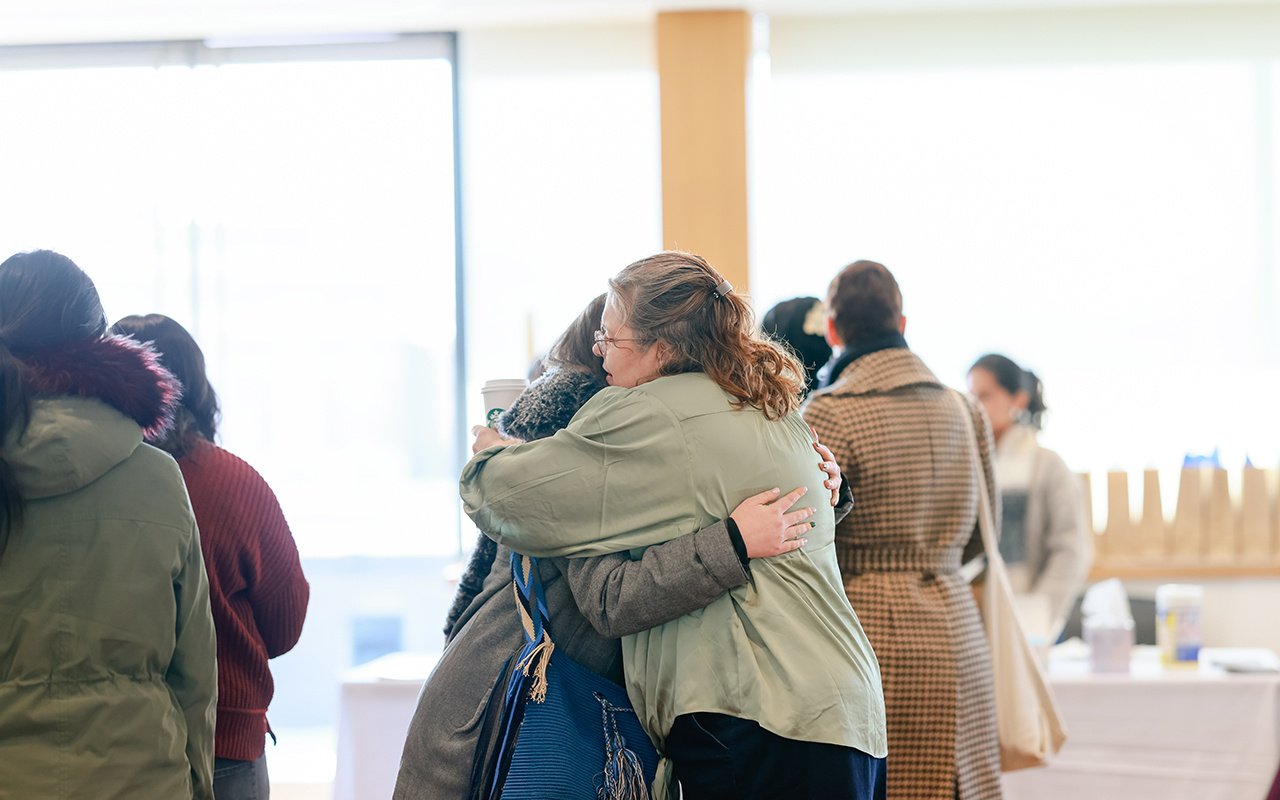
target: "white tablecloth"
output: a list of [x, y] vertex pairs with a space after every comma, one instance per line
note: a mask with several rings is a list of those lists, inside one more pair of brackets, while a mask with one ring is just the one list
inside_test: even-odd
[[389, 800], [392, 794], [407, 730], [416, 706], [421, 686], [439, 659], [439, 654], [394, 653], [355, 668], [345, 674], [341, 688], [340, 713], [334, 792], [334, 800]]
[[1242, 655], [1206, 649], [1200, 669], [1185, 671], [1161, 671], [1152, 649], [1137, 647], [1130, 675], [1090, 675], [1086, 663], [1052, 659], [1049, 677], [1067, 726], [1070, 739], [1048, 767], [1005, 774], [1004, 783], [1007, 800], [1112, 800], [1263, 800], [1280, 764], [1280, 674], [1228, 674], [1208, 663], [1221, 657]]

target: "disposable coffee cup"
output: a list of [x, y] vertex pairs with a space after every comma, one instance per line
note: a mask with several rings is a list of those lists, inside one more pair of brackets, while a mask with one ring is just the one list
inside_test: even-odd
[[527, 386], [527, 381], [523, 379], [499, 379], [487, 381], [481, 388], [483, 401], [485, 424], [489, 427], [496, 427], [498, 418], [508, 409], [523, 392]]

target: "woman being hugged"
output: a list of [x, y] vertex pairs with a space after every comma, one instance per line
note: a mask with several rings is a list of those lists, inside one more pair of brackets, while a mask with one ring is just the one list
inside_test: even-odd
[[217, 633], [218, 695], [214, 783], [218, 800], [265, 799], [270, 795], [264, 744], [269, 728], [265, 714], [275, 689], [268, 661], [290, 650], [300, 638], [309, 598], [309, 586], [303, 574], [296, 544], [274, 493], [252, 466], [214, 444], [219, 418], [218, 398], [206, 374], [204, 355], [195, 340], [177, 321], [159, 314], [121, 318], [111, 330], [152, 346], [163, 365], [180, 380], [185, 390], [171, 429], [148, 437], [147, 441], [173, 455], [181, 470], [201, 534], [201, 547], [208, 572], [211, 609]]
[[0, 766], [0, 798], [125, 797], [142, 800], [211, 799], [216, 677], [213, 627], [198, 532], [178, 468], [169, 456], [143, 443], [143, 434], [160, 432], [170, 421], [179, 388], [150, 351], [131, 341], [106, 335], [106, 321], [94, 284], [71, 260], [48, 250], [17, 254], [0, 265], [0, 412], [6, 433], [0, 455]]
[[[463, 471], [464, 507], [481, 528], [520, 554], [580, 558], [604, 553], [639, 552], [726, 516], [740, 500], [777, 485], [804, 485], [821, 492], [821, 475], [812, 469], [812, 433], [797, 413], [804, 371], [788, 353], [755, 335], [749, 306], [702, 258], [670, 251], [631, 264], [613, 279], [596, 344], [610, 385], [586, 403], [566, 429], [548, 439], [522, 444], [498, 442], [478, 454]], [[775, 558], [750, 561], [752, 579], [700, 609], [622, 639], [626, 685], [640, 719], [670, 763], [687, 799], [783, 797], [869, 798], [884, 795], [885, 720], [878, 665], [860, 625], [845, 597], [833, 547], [835, 517], [829, 505], [819, 505], [801, 547]], [[674, 792], [668, 776], [659, 775], [659, 787]]]

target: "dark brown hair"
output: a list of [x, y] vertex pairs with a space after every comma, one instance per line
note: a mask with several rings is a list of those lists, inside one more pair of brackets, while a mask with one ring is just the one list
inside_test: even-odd
[[752, 311], [744, 299], [734, 291], [718, 292], [724, 280], [701, 256], [668, 250], [629, 265], [610, 281], [613, 301], [628, 326], [642, 342], [659, 343], [664, 347], [660, 373], [666, 375], [703, 371], [735, 399], [738, 406], [750, 405], [760, 410], [770, 419], [778, 419], [798, 409], [804, 384], [804, 369], [788, 351], [756, 334]]
[[606, 377], [601, 358], [594, 353], [594, 335], [600, 327], [602, 314], [606, 303], [607, 295], [602, 294], [592, 300], [552, 346], [545, 360], [548, 365], [587, 372], [598, 378], [601, 383], [605, 383]]
[[[24, 381], [25, 366], [19, 358], [62, 344], [101, 337], [106, 331], [106, 321], [96, 288], [87, 275], [70, 259], [53, 251], [41, 250], [15, 254], [0, 264], [0, 437], [25, 430], [30, 412], [31, 395]], [[13, 526], [22, 520], [24, 504], [13, 470], [0, 453], [0, 556], [4, 552]]]
[[888, 334], [898, 332], [902, 315], [902, 297], [898, 284], [890, 271], [881, 264], [873, 261], [859, 260], [843, 268], [831, 282], [827, 302], [828, 312], [844, 345], [848, 347]]
[[150, 343], [163, 367], [169, 370], [183, 385], [182, 399], [172, 426], [159, 438], [147, 440], [177, 458], [189, 452], [198, 436], [212, 442], [216, 435], [220, 414], [218, 398], [208, 379], [203, 352], [189, 332], [176, 321], [164, 315], [154, 314], [127, 316], [114, 324], [112, 332], [145, 343]]
[[1044, 413], [1048, 410], [1043, 398], [1043, 385], [1034, 372], [1021, 367], [1011, 359], [1000, 354], [992, 354], [981, 356], [970, 368], [970, 372], [979, 369], [987, 371], [1001, 388], [1011, 395], [1015, 395], [1022, 391], [1028, 392], [1028, 399], [1025, 421], [1038, 429], [1042, 427]]
[[801, 363], [805, 371], [805, 393], [816, 387], [816, 373], [831, 357], [833, 351], [824, 334], [825, 306], [817, 297], [799, 297], [778, 303], [766, 312], [761, 319], [760, 326], [762, 333], [790, 349]]

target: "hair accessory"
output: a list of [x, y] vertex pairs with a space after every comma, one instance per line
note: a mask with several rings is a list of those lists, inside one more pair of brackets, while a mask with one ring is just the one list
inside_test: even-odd
[[713, 292], [718, 298], [722, 298], [728, 294], [733, 288], [732, 284], [726, 279], [720, 282], [713, 290]]
[[816, 336], [825, 336], [827, 309], [823, 302], [815, 299], [805, 316], [802, 325], [802, 330], [804, 334]]

